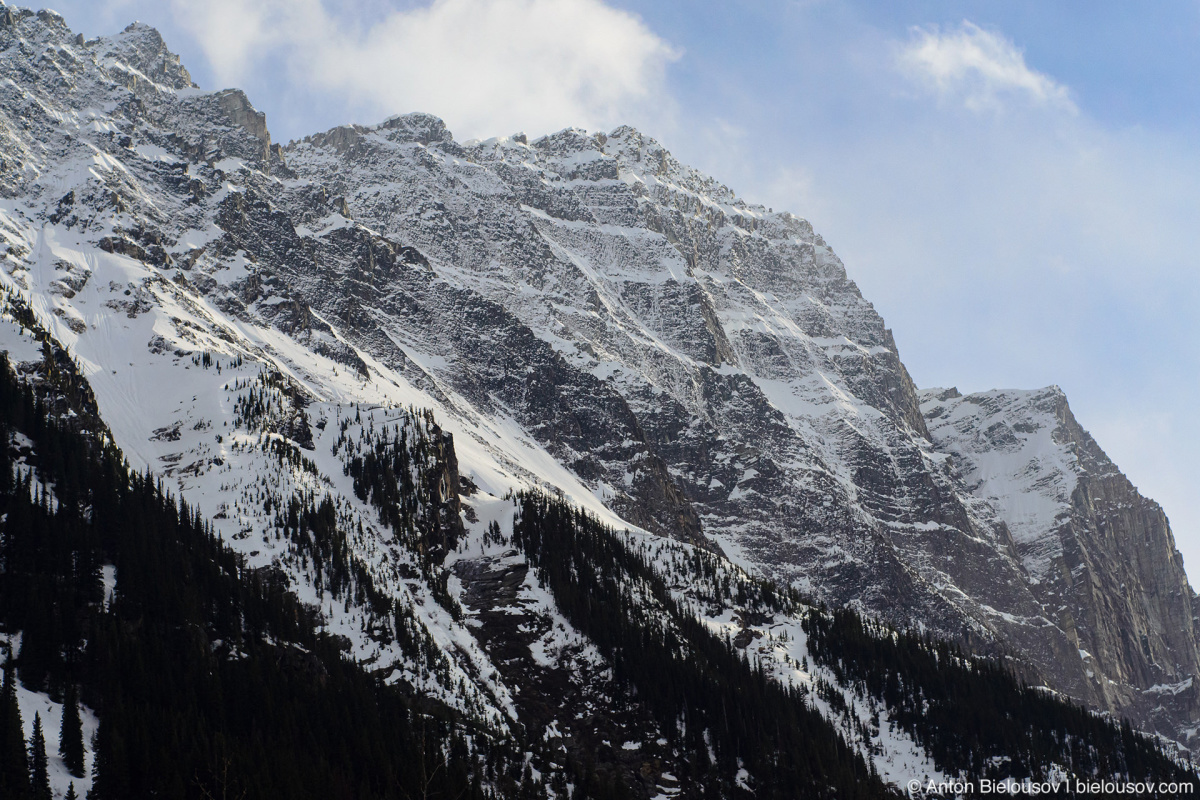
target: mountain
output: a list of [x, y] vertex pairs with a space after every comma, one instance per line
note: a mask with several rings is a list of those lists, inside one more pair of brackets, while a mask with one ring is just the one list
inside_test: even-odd
[[1009, 530], [1033, 592], [1045, 609], [1059, 609], [1051, 618], [1077, 647], [1092, 685], [1091, 703], [1136, 717], [1147, 728], [1189, 740], [1198, 706], [1192, 679], [1197, 673], [1196, 597], [1189, 584], [1165, 514], [1157, 504], [1141, 495], [1073, 416], [1061, 389], [1052, 387], [1038, 391], [996, 391], [963, 396], [955, 390], [929, 390], [921, 394], [922, 406], [934, 443], [952, 457], [970, 493], [985, 503]]
[[[1173, 774], [1148, 740], [1020, 685], [1014, 675], [1189, 747], [1195, 746], [1197, 648], [1192, 593], [1161, 509], [1135, 491], [1073, 418], [1058, 390], [970, 395], [914, 387], [889, 331], [825, 241], [800, 218], [749, 204], [633, 128], [457, 143], [438, 118], [412, 113], [372, 126], [344, 126], [280, 146], [242, 91], [203, 92], [153, 29], [136, 23], [115, 36], [85, 41], [56, 14], [4, 6], [0, 18], [0, 281], [5, 307], [0, 346], [27, 385], [75, 375], [52, 403], [54, 419], [118, 449], [134, 474], [152, 474], [238, 562], [237, 573], [268, 575], [315, 616], [296, 646], [332, 639], [340, 658], [367, 672], [414, 717], [430, 713], [505, 745], [517, 778], [560, 797], [555, 782], [639, 795], [779, 793], [818, 782], [840, 796], [880, 796], [905, 778], [949, 776], [987, 769], [997, 776]], [[952, 671], [1001, 734], [975, 744], [954, 720], [965, 699], [949, 696], [925, 717], [912, 711], [913, 687], [931, 702]], [[823, 766], [785, 775], [753, 728], [800, 731]], [[1062, 733], [1043, 741], [999, 723], [1007, 712]], [[26, 627], [6, 621], [24, 683]], [[102, 728], [112, 697], [88, 686]], [[493, 764], [479, 791], [502, 790]], [[124, 592], [119, 567], [109, 590]]]

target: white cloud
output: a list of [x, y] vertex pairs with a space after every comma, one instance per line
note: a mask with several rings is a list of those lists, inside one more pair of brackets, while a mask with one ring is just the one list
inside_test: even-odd
[[1076, 109], [1066, 88], [1048, 76], [1030, 68], [1025, 62], [1023, 53], [1003, 35], [985, 30], [965, 19], [959, 28], [943, 31], [937, 27], [913, 28], [911, 41], [900, 50], [899, 66], [908, 76], [930, 88], [943, 98], [960, 100], [967, 108], [978, 111], [1003, 109], [1005, 99], [1018, 98], [1036, 106], [1053, 107], [1074, 113]]
[[324, 0], [265, 0], [253, 5], [235, 0], [212, 0], [202, 5], [174, 0], [179, 19], [198, 40], [219, 80], [230, 85], [246, 84], [257, 64], [281, 56], [299, 82], [343, 97], [351, 106], [376, 117], [420, 109], [443, 117], [459, 137], [502, 134], [525, 130], [535, 134], [571, 125], [604, 127], [663, 103], [665, 68], [678, 54], [634, 15], [611, 8], [600, 0], [435, 0], [430, 5], [383, 14], [366, 25], [354, 25], [345, 11]]
[[[275, 43], [279, 30], [269, 25], [268, 19], [271, 15], [270, 2], [252, 5], [234, 0], [215, 0], [200, 4], [190, 3], [183, 0], [174, 0], [173, 5], [183, 25], [195, 34], [211, 65], [214, 74], [223, 84], [234, 85], [243, 77], [256, 55]], [[296, 3], [298, 9], [304, 3]]]

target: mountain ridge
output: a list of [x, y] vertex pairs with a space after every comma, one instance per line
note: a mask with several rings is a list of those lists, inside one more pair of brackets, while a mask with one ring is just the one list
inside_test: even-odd
[[[968, 461], [940, 431], [899, 358], [893, 336], [823, 239], [804, 220], [744, 203], [720, 183], [680, 164], [656, 142], [628, 127], [597, 135], [569, 129], [536, 140], [509, 138], [459, 144], [431, 114], [402, 115], [375, 126], [342, 126], [283, 145], [272, 143], [264, 117], [241, 91], [201, 92], [152, 28], [134, 25], [118, 36], [81, 43], [58, 16], [4, 7], [4, 107], [26, 114], [24, 129], [6, 112], [2, 153], [6, 290], [26, 300], [53, 337], [83, 364], [114, 437], [135, 463], [157, 470], [234, 538], [273, 524], [248, 501], [264, 490], [234, 480], [231, 463], [301, 485], [252, 452], [265, 441], [321, 444], [313, 460], [349, 524], [365, 526], [354, 545], [392, 591], [406, 593], [404, 571], [373, 508], [339, 477], [327, 432], [351, 407], [382, 426], [389, 406], [432, 407], [455, 442], [466, 513], [487, 521], [507, 490], [554, 489], [608, 521], [724, 553], [742, 566], [828, 602], [958, 638], [976, 650], [1015, 657], [1023, 670], [1096, 707], [1130, 716], [1147, 729], [1187, 741], [1196, 728], [1194, 603], [1166, 525], [1124, 523], [1124, 536], [1151, 536], [1159, 558], [1132, 584], [1111, 569], [1113, 529], [1096, 500], [1137, 505], [1140, 495], [1103, 483], [1080, 499], [1071, 543], [1101, 591], [1053, 594], [1030, 578], [1027, 539], [961, 471]], [[222, 438], [254, 374], [250, 362], [284, 375], [292, 388], [254, 384], [273, 402], [269, 425], [239, 439], [236, 452]], [[1082, 457], [1101, 463], [1068, 410], [1060, 423]], [[1136, 612], [1141, 597], [1166, 586], [1169, 598], [1155, 614]], [[1101, 625], [1106, 598], [1127, 609], [1116, 627]], [[461, 631], [435, 604], [429, 606], [431, 629]], [[263, 567], [275, 556], [246, 536], [245, 553]], [[214, 353], [226, 376], [190, 360]], [[496, 685], [493, 710], [503, 717], [504, 688]], [[460, 647], [487, 663], [468, 635]], [[384, 657], [364, 641], [363, 658]]]

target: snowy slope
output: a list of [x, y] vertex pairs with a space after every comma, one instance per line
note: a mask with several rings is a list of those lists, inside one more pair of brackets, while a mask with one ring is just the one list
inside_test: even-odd
[[[458, 145], [438, 119], [410, 114], [372, 127], [346, 126], [290, 144], [285, 150], [289, 170], [326, 186], [337, 210], [309, 225], [313, 231], [348, 217], [400, 246], [417, 249], [435, 280], [430, 286], [377, 264], [371, 274], [333, 271], [344, 291], [304, 295], [327, 318], [353, 318], [356, 308], [370, 307], [371, 318], [344, 331], [346, 336], [388, 363], [409, 359], [480, 406], [500, 402], [612, 509], [647, 529], [689, 541], [709, 541], [750, 569], [787, 581], [816, 596], [958, 635], [963, 631], [1056, 668], [1059, 686], [1086, 695], [1084, 670], [1069, 658], [1075, 650], [1031, 594], [1007, 530], [979, 512], [929, 447], [915, 394], [882, 321], [848, 279], [841, 263], [805, 221], [737, 201], [730, 190], [676, 162], [659, 144], [628, 128], [595, 136], [571, 129], [531, 142], [517, 138]], [[551, 375], [536, 375], [549, 348], [556, 362]], [[677, 507], [681, 495], [699, 519], [694, 523]], [[593, 405], [581, 415], [580, 396]]]
[[1056, 386], [1040, 392], [987, 392], [954, 399], [935, 389], [923, 394], [932, 437], [960, 460], [968, 490], [986, 500], [1007, 525], [1022, 556], [1022, 562], [1034, 583], [1043, 579], [1063, 552], [1053, 533], [1069, 517], [1071, 496], [1077, 485], [1078, 459], [1061, 435], [1055, 414], [1064, 397]]
[[1140, 494], [1073, 417], [1063, 391], [1054, 386], [1034, 391], [993, 391], [962, 396], [955, 390], [932, 389], [922, 393], [922, 407], [934, 442], [951, 455], [969, 490], [1011, 533], [1035, 594], [1076, 646], [1089, 678], [1110, 707], [1138, 708], [1146, 728], [1193, 741], [1195, 727], [1168, 721], [1194, 719], [1200, 708], [1194, 677], [1197, 670], [1195, 599], [1165, 515], [1158, 505]]
[[[45, 693], [32, 691], [17, 685], [17, 699], [25, 738], [28, 742], [32, 737], [35, 715], [39, 715], [41, 719], [45, 751], [48, 757], [48, 772], [52, 791], [55, 797], [64, 797], [73, 783], [78, 797], [85, 797], [91, 787], [94, 758], [91, 744], [98, 725], [95, 714], [85, 706], [80, 707], [85, 753], [84, 761], [85, 769], [83, 778], [72, 776], [58, 751], [59, 735], [62, 726], [63, 704], [53, 700]], [[0, 634], [0, 648], [19, 647], [20, 637]]]
[[[154, 30], [138, 24], [113, 37], [83, 42], [55, 14], [10, 10], [14, 23], [0, 31], [0, 232], [5, 250], [0, 283], [81, 366], [113, 437], [137, 468], [150, 468], [208, 516], [253, 565], [283, 570], [300, 597], [320, 606], [357, 655], [386, 675], [503, 730], [521, 711], [470, 622], [431, 589], [419, 546], [398, 536], [356, 492], [346, 466], [377, 429], [419, 425], [418, 409], [432, 409], [439, 431], [451, 437], [460, 484], [433, 500], [463, 509], [463, 547], [500, 575], [512, 566], [482, 543], [488, 521], [504, 522], [505, 495], [531, 487], [555, 491], [617, 527], [655, 534], [675, 548], [701, 547], [822, 599], [961, 638], [980, 651], [1010, 653], [1060, 691], [1144, 719], [1159, 702], [1141, 690], [1181, 681], [1195, 668], [1195, 637], [1159, 638], [1148, 655], [1099, 662], [1117, 643], [1100, 640], [1092, 661], [1080, 657], [1080, 619], [1067, 619], [1044, 587], [1076, 471], [1047, 428], [989, 440], [984, 420], [962, 403], [940, 423], [922, 406], [889, 332], [825, 241], [804, 220], [745, 203], [718, 182], [679, 163], [658, 143], [629, 127], [597, 135], [571, 129], [533, 141], [517, 137], [458, 144], [438, 119], [421, 113], [329, 131], [280, 147], [243, 93], [200, 91]], [[352, 539], [353, 557], [380, 590], [403, 603], [446, 664], [425, 670], [373, 632], [381, 623], [362, 607], [336, 599], [276, 532], [280, 504], [299, 494], [329, 500]], [[1176, 732], [1195, 724], [1197, 710], [1182, 705], [1161, 713], [1157, 728]], [[557, 631], [553, 609], [530, 593], [519, 604]], [[0, 347], [33, 356], [30, 340], [9, 324]], [[539, 663], [579, 644], [566, 634], [529, 656]], [[270, 412], [249, 422], [243, 411], [254, 390]], [[455, 571], [447, 582], [462, 603], [472, 595]], [[1136, 604], [1138, 598], [1115, 579], [1103, 589]], [[913, 762], [910, 744], [896, 743], [894, 763]], [[442, 568], [453, 572], [463, 557], [449, 553]], [[1178, 668], [1154, 671], [1168, 652]]]

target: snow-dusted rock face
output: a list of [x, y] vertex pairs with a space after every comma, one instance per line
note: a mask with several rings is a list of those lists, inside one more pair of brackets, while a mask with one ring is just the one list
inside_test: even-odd
[[[883, 321], [848, 278], [839, 260], [805, 221], [738, 201], [730, 190], [678, 163], [658, 144], [628, 127], [596, 136], [571, 129], [530, 143], [520, 137], [459, 145], [434, 117], [409, 114], [373, 127], [343, 127], [287, 145], [287, 168], [338, 198], [322, 217], [305, 218], [325, 262], [349, 265], [326, 274], [342, 288], [304, 293], [304, 299], [326, 319], [343, 319], [342, 335], [389, 365], [419, 363], [426, 375], [484, 409], [503, 408], [610, 509], [651, 531], [714, 545], [753, 571], [795, 584], [820, 598], [967, 638], [982, 649], [1005, 648], [1027, 655], [1040, 670], [1065, 662], [1055, 682], [1075, 694], [1088, 691], [1068, 636], [1045, 621], [1004, 528], [971, 511], [938, 454], [929, 448], [916, 394]], [[367, 234], [419, 251], [422, 268], [397, 272], [382, 258], [347, 258], [347, 243]]]
[[[820, 599], [955, 636], [981, 651], [1004, 653], [1063, 692], [1147, 722], [1159, 699], [1197, 671], [1188, 587], [1160, 510], [1120, 488], [1121, 478], [1086, 480], [1051, 433], [1042, 478], [1024, 484], [1007, 472], [1009, 449], [1027, 440], [965, 430], [920, 402], [887, 328], [826, 243], [802, 219], [745, 203], [727, 188], [676, 161], [659, 143], [627, 127], [605, 135], [569, 130], [531, 141], [522, 136], [459, 144], [436, 117], [412, 113], [370, 127], [344, 126], [281, 147], [272, 143], [265, 119], [240, 91], [202, 92], [152, 29], [135, 25], [115, 37], [83, 42], [55, 14], [4, 7], [0, 20], [0, 228], [6, 249], [0, 282], [81, 366], [115, 440], [137, 466], [156, 469], [258, 566], [273, 565], [268, 495], [290, 489], [331, 498], [368, 573], [418, 610], [413, 620], [448, 657], [445, 669], [406, 671], [400, 655], [371, 643], [369, 613], [334, 604], [301, 568], [291, 575], [361, 654], [418, 688], [499, 725], [514, 716], [513, 692], [467, 626], [440, 607], [412, 573], [414, 555], [389, 536], [347, 479], [340, 425], [353, 418], [352, 436], [399, 423], [399, 408], [430, 408], [452, 443], [465, 494], [463, 552], [478, 552], [479, 566], [450, 555], [463, 604], [485, 615], [512, 598], [471, 592], [470, 581], [510, 570], [503, 549], [484, 543], [485, 525], [507, 508], [503, 494], [530, 486], [556, 490], [608, 521], [723, 553], [748, 570], [792, 584]], [[256, 380], [272, 386], [272, 424], [248, 428], [243, 411]], [[1175, 736], [1194, 726], [1196, 710], [1180, 701], [1164, 708], [1154, 724]], [[1105, 537], [1127, 542], [1144, 535], [1135, 585]], [[276, 440], [315, 450], [299, 473], [271, 449]], [[580, 675], [604, 667], [579, 661]]]
[[962, 396], [955, 390], [928, 390], [921, 394], [923, 412], [936, 447], [952, 454], [969, 491], [988, 504], [1008, 527], [1035, 594], [1044, 607], [1058, 612], [1050, 617], [1076, 644], [1097, 694], [1106, 706], [1137, 715], [1146, 727], [1178, 736], [1178, 720], [1196, 718], [1200, 703], [1195, 677], [1200, 669], [1194, 610], [1195, 601], [1166, 517], [1157, 503], [1142, 496], [1075, 419], [1060, 388], [1051, 387], [1036, 391], [995, 391]]

